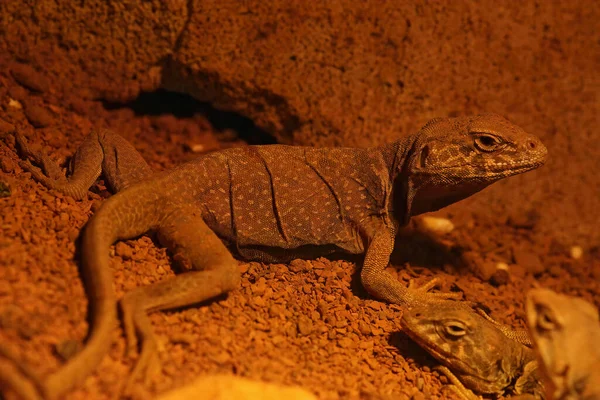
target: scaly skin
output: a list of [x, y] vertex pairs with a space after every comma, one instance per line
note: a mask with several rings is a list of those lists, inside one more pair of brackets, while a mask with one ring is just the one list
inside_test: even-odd
[[458, 302], [446, 301], [415, 306], [404, 313], [401, 322], [404, 332], [420, 346], [444, 366], [439, 368], [455, 385], [450, 387], [464, 399], [473, 400], [480, 398], [472, 392], [497, 395], [509, 391], [521, 398], [543, 399], [543, 386], [538, 376], [536, 360], [532, 350], [524, 345], [505, 335], [494, 322]]
[[547, 390], [547, 398], [557, 400], [583, 400], [600, 399], [600, 327], [598, 311], [595, 306], [583, 299], [559, 294], [547, 289], [533, 289], [528, 292], [526, 303], [527, 324], [536, 350]]
[[284, 261], [299, 257], [310, 258], [338, 251], [365, 255], [361, 278], [364, 287], [377, 298], [407, 307], [442, 300], [453, 295], [427, 292], [431, 285], [421, 288], [407, 288], [386, 272], [398, 227], [407, 223], [411, 216], [436, 210], [472, 195], [498, 180], [536, 168], [544, 163], [548, 151], [538, 139], [496, 114], [470, 117], [435, 119], [416, 133], [384, 146], [367, 149], [341, 148], [314, 148], [273, 145], [229, 149], [209, 154], [165, 172], [154, 174], [134, 148], [118, 135], [103, 131], [89, 135], [73, 158], [73, 173], [68, 179], [60, 176], [56, 167], [46, 156], [31, 151], [20, 133], [15, 135], [23, 156], [41, 165], [45, 174], [25, 160], [20, 165], [47, 187], [82, 199], [101, 172], [117, 194], [105, 202], [86, 227], [82, 243], [82, 271], [91, 306], [89, 337], [83, 350], [58, 370], [37, 384], [42, 397], [53, 400], [81, 383], [97, 366], [108, 350], [117, 316], [108, 249], [115, 241], [134, 237], [153, 230], [174, 255], [174, 259], [192, 271], [150, 286], [138, 288], [122, 298], [123, 321], [130, 349], [134, 351], [141, 340], [141, 355], [130, 379], [144, 373], [157, 349], [146, 313], [200, 302], [237, 288], [240, 278], [239, 268], [230, 251], [245, 259]]

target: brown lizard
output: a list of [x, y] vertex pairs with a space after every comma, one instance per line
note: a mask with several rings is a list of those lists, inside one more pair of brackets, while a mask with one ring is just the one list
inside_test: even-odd
[[469, 307], [460, 306], [461, 302], [442, 302], [416, 305], [403, 313], [401, 324], [404, 332], [414, 341], [443, 365], [437, 368], [447, 376], [452, 383], [451, 389], [461, 397], [467, 400], [479, 399], [473, 392], [497, 395], [509, 390], [523, 399], [527, 398], [544, 399], [543, 386], [539, 376], [536, 358], [533, 350], [503, 333], [497, 324]]
[[545, 379], [548, 399], [565, 400], [600, 399], [600, 327], [598, 310], [594, 305], [580, 298], [559, 294], [547, 289], [531, 289], [527, 295], [526, 306], [527, 324], [536, 349], [542, 375]]
[[129, 349], [136, 350], [138, 338], [141, 343], [141, 352], [132, 376], [147, 368], [156, 348], [147, 313], [197, 303], [235, 289], [240, 281], [239, 268], [230, 250], [243, 258], [269, 262], [321, 256], [337, 251], [365, 255], [360, 279], [368, 292], [381, 299], [408, 307], [453, 296], [442, 293], [428, 293], [434, 282], [419, 288], [407, 288], [386, 271], [397, 230], [415, 215], [436, 210], [472, 195], [498, 180], [536, 168], [545, 162], [547, 150], [538, 139], [498, 115], [434, 119], [416, 133], [384, 146], [366, 149], [346, 148], [313, 148], [278, 145], [241, 147], [210, 153], [165, 172], [154, 174], [134, 148], [118, 135], [103, 131], [88, 136], [72, 158], [72, 174], [68, 179], [60, 175], [58, 167], [44, 155], [30, 150], [20, 133], [15, 136], [24, 156], [42, 166], [44, 173], [25, 161], [20, 164], [45, 186], [81, 199], [101, 173], [117, 194], [107, 199], [85, 228], [82, 239], [82, 272], [91, 307], [90, 330], [85, 347], [60, 369], [37, 384], [43, 398], [56, 398], [80, 383], [91, 373], [108, 351], [114, 326], [117, 322], [117, 303], [109, 261], [109, 246], [118, 240], [136, 237], [150, 230], [156, 231], [161, 242], [171, 250], [174, 260], [192, 271], [146, 287], [141, 287], [126, 294], [120, 302]]

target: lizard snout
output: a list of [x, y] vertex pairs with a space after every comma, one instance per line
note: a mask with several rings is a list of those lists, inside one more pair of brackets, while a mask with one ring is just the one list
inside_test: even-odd
[[542, 143], [540, 139], [534, 136], [531, 136], [525, 140], [523, 146], [525, 151], [541, 163], [545, 162], [548, 152], [546, 146]]

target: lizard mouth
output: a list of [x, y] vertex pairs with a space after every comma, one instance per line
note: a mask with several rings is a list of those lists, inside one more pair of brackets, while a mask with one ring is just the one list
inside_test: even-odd
[[534, 159], [527, 159], [515, 162], [494, 162], [485, 166], [492, 172], [511, 172], [518, 173], [525, 172], [537, 168], [541, 166], [545, 163], [545, 157], [546, 156]]
[[537, 168], [541, 166], [545, 163], [545, 158], [532, 160], [528, 159], [517, 162], [488, 162], [484, 164], [474, 165], [466, 163], [458, 165], [422, 169], [416, 173], [420, 174], [434, 176], [444, 176], [448, 178], [452, 178], [465, 181], [472, 180], [480, 180], [484, 178], [491, 180], [499, 179], [523, 173]]
[[451, 160], [447, 160], [437, 159], [431, 156], [427, 147], [420, 153], [413, 172], [416, 174], [435, 175], [440, 175], [463, 179], [488, 177], [486, 178], [500, 178], [515, 175], [535, 169], [543, 165], [546, 161], [548, 153], [547, 149], [543, 145], [531, 147], [532, 151], [503, 153], [493, 155], [491, 154], [484, 157], [476, 157]]

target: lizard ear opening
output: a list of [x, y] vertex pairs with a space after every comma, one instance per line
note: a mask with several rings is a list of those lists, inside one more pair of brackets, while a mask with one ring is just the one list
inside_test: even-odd
[[430, 153], [430, 149], [428, 145], [426, 145], [422, 148], [419, 159], [419, 164], [418, 162], [419, 167], [424, 168], [427, 166], [427, 160]]
[[404, 217], [402, 220], [402, 224], [407, 225], [411, 217], [412, 209], [412, 204], [414, 200], [416, 192], [415, 187], [414, 189], [414, 184], [410, 178], [406, 183], [405, 190], [405, 206]]

